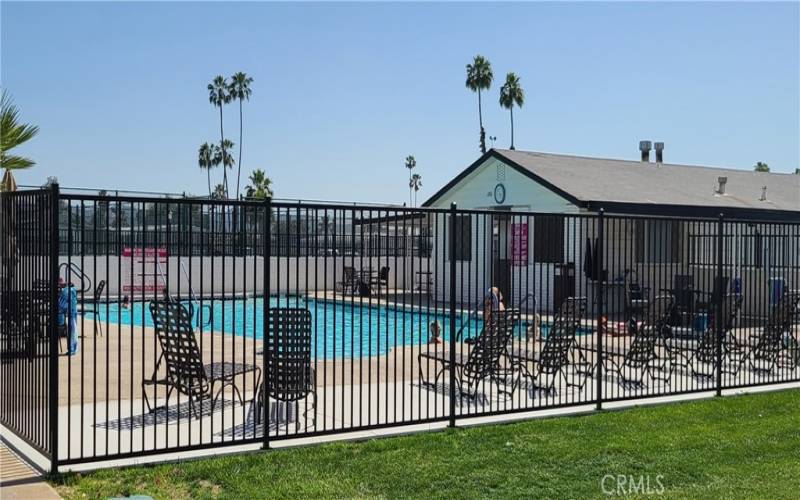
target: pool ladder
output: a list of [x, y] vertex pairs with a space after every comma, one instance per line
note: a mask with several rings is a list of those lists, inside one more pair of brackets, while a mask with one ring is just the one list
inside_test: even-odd
[[[189, 292], [190, 298], [180, 301], [188, 306], [190, 316], [194, 316], [194, 310], [198, 307], [198, 314], [196, 320], [196, 327], [202, 331], [203, 327], [211, 325], [213, 321], [213, 308], [211, 304], [202, 304], [195, 292], [184, 262], [180, 262], [180, 269], [189, 286]], [[167, 279], [160, 262], [157, 263], [158, 272], [164, 285], [164, 289], [171, 300], [175, 300], [169, 291]], [[208, 311], [207, 321], [203, 323], [203, 313], [204, 309]]]

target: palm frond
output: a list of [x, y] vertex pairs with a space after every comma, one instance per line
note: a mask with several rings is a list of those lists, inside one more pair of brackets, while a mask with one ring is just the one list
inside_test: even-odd
[[0, 169], [4, 169], [15, 170], [29, 168], [36, 164], [34, 161], [24, 157], [12, 155], [7, 156], [3, 154], [0, 158]]

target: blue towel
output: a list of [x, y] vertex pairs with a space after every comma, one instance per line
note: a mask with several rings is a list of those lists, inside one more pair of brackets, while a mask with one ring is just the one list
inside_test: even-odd
[[70, 285], [59, 290], [58, 303], [58, 326], [64, 326], [67, 318], [69, 318], [68, 335], [70, 342], [70, 355], [75, 355], [78, 351], [77, 318], [77, 291], [74, 286]]

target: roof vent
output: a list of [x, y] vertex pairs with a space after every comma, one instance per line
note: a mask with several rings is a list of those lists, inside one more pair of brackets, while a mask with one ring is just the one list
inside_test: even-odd
[[718, 187], [716, 193], [720, 195], [724, 195], [725, 193], [726, 184], [728, 179], [726, 177], [720, 176], [722, 177], [718, 177]]
[[760, 201], [767, 201], [767, 186], [762, 186], [762, 195], [761, 193]]
[[663, 155], [664, 143], [662, 142], [654, 142], [654, 147], [656, 155], [656, 163], [663, 163]]
[[650, 162], [650, 151], [652, 146], [650, 141], [639, 141], [639, 148], [641, 152], [641, 162]]

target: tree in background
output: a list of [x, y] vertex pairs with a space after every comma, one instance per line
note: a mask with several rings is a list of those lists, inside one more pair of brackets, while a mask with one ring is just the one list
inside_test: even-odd
[[245, 187], [246, 198], [250, 200], [263, 200], [267, 198], [271, 198], [273, 195], [271, 188], [271, 181], [262, 169], [255, 169], [249, 177], [250, 184]]
[[485, 136], [485, 131], [482, 122], [481, 90], [489, 90], [493, 79], [493, 75], [490, 62], [481, 55], [476, 55], [473, 60], [473, 63], [466, 66], [467, 76], [466, 83], [466, 87], [478, 94], [480, 134], [480, 148], [482, 153], [486, 153]]
[[[229, 91], [228, 83], [226, 79], [218, 74], [207, 87], [209, 94], [209, 102], [214, 106], [219, 108], [220, 124], [220, 146], [222, 149], [222, 156], [226, 158], [226, 144], [224, 136], [223, 121], [223, 106], [231, 101], [231, 97]], [[223, 182], [225, 193], [226, 198], [228, 193], [227, 169], [223, 169]]]
[[795, 173], [795, 175], [800, 175], [800, 168], [796, 168]]
[[240, 135], [236, 190], [236, 197], [239, 198], [240, 188], [240, 184], [243, 136], [242, 130], [243, 126], [243, 100], [249, 100], [252, 93], [250, 86], [254, 79], [241, 72], [237, 72], [232, 76], [228, 91], [231, 98], [239, 101], [240, 121]]
[[[228, 139], [225, 139], [220, 146], [215, 149], [215, 160], [216, 166], [222, 166], [225, 173], [228, 169], [232, 169], [235, 165], [235, 160], [231, 152], [235, 148], [235, 144]], [[225, 198], [229, 198], [229, 194], [226, 174], [223, 175], [223, 184], [225, 188]]]
[[414, 206], [418, 205], [417, 204], [417, 193], [422, 186], [421, 175], [415, 172], [410, 179], [409, 187], [413, 189], [414, 193]]
[[515, 105], [521, 108], [524, 103], [524, 92], [521, 87], [519, 78], [514, 72], [509, 72], [506, 76], [505, 84], [501, 87], [499, 103], [504, 108], [510, 110], [511, 128], [511, 142], [510, 149], [514, 151], [514, 135], [513, 108]]
[[19, 122], [19, 111], [13, 103], [11, 96], [3, 89], [0, 99], [0, 168], [8, 170], [23, 169], [32, 167], [36, 163], [32, 160], [25, 157], [8, 154], [10, 150], [26, 142], [35, 136], [38, 132], [38, 127]]
[[220, 183], [218, 183], [215, 187], [212, 193], [212, 199], [223, 199], [226, 197], [226, 193], [224, 184]]
[[408, 155], [405, 160], [405, 166], [409, 171], [409, 205], [413, 204], [412, 203], [412, 186], [411, 182], [413, 169], [416, 167], [416, 161], [414, 155]]
[[765, 163], [759, 161], [754, 167], [754, 171], [759, 172], [770, 172], [770, 167]]
[[201, 145], [198, 152], [198, 167], [207, 171], [208, 192], [209, 198], [212, 194], [211, 177], [210, 173], [212, 169], [219, 165], [217, 162], [218, 151], [217, 153], [217, 146], [206, 142]]

